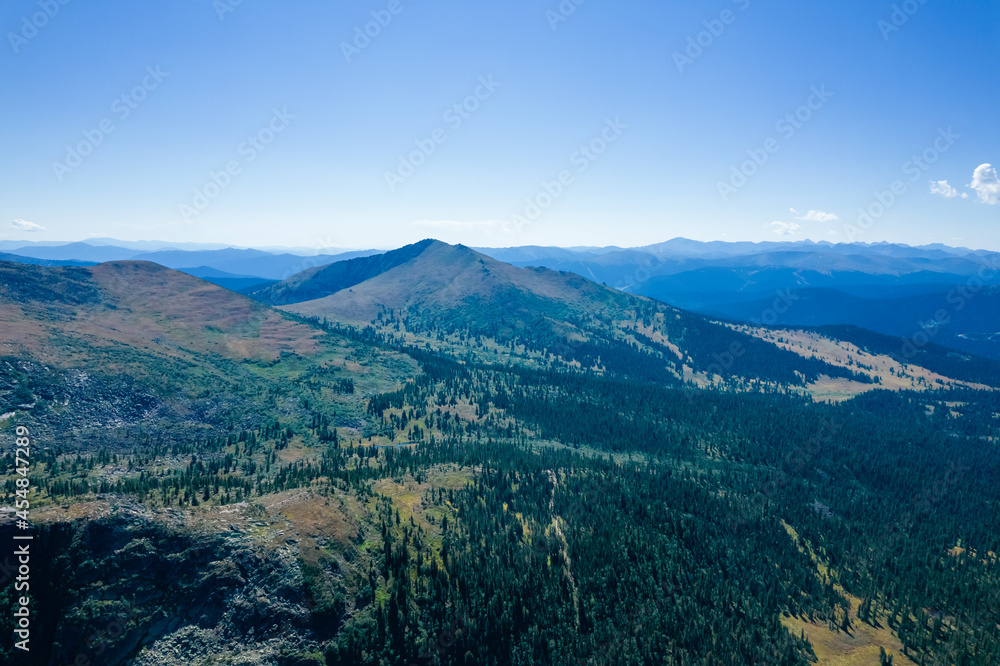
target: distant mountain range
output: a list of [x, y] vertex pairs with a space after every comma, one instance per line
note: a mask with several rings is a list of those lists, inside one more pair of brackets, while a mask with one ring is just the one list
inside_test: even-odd
[[[649, 297], [684, 309], [736, 321], [791, 326], [852, 325], [919, 342], [927, 340], [964, 351], [1000, 359], [1000, 253], [934, 244], [918, 247], [890, 243], [766, 242], [702, 242], [679, 238], [639, 248], [603, 247], [544, 247], [476, 248], [481, 255], [521, 268], [532, 266], [573, 273], [617, 290]], [[257, 292], [256, 297], [277, 306], [324, 298], [368, 280], [412, 259], [405, 251], [365, 250], [307, 256], [280, 249], [271, 251], [146, 242], [110, 244], [106, 238], [80, 243], [56, 244], [3, 242], [4, 260], [45, 265], [85, 266], [107, 261], [134, 260], [155, 262], [241, 293]]]
[[[190, 251], [211, 250], [232, 248], [245, 249], [249, 248], [220, 243], [203, 243], [148, 240], [140, 241], [128, 241], [105, 237], [92, 237], [80, 242], [87, 245], [101, 247], [110, 246], [143, 252], [151, 252], [165, 250], [186, 250]], [[278, 254], [283, 253], [299, 254], [307, 256], [318, 254], [338, 254], [349, 251], [349, 249], [326, 247], [322, 248], [310, 247], [295, 247], [275, 246], [273, 247], [259, 247], [251, 248]], [[0, 251], [29, 247], [55, 247], [78, 244], [62, 241], [34, 241], [0, 240]]]
[[[550, 365], [589, 368], [610, 374], [659, 382], [690, 381], [704, 385], [720, 382], [737, 388], [797, 386], [808, 392], [842, 396], [880, 386], [915, 388], [947, 378], [990, 384], [1000, 379], [1000, 364], [949, 352], [928, 338], [909, 354], [903, 339], [849, 328], [795, 332], [719, 321], [595, 283], [571, 272], [536, 267], [520, 268], [489, 257], [470, 248], [427, 240], [373, 257], [358, 258], [308, 270], [286, 280], [248, 292], [252, 298], [316, 322], [369, 328], [403, 342], [413, 342], [486, 362], [509, 362], [546, 367]], [[813, 349], [817, 343], [838, 351], [819, 354]], [[932, 379], [910, 366], [921, 366], [936, 376]]]
[[93, 262], [69, 260], [59, 260], [41, 259], [19, 255], [0, 252], [0, 261], [4, 261], [24, 264], [46, 266], [89, 266], [94, 265], [98, 262]]
[[[377, 250], [349, 251], [332, 254], [301, 255], [288, 252], [272, 252], [256, 249], [219, 248], [211, 249], [179, 249], [168, 247], [152, 251], [113, 245], [95, 245], [90, 243], [79, 242], [57, 245], [29, 245], [10, 249], [9, 254], [34, 259], [41, 259], [55, 262], [59, 265], [76, 265], [126, 260], [149, 261], [213, 281], [256, 278], [258, 282], [283, 279], [306, 269], [352, 258], [381, 253]], [[201, 269], [213, 269], [219, 273], [211, 274]], [[220, 282], [221, 286], [231, 286]]]
[[769, 324], [810, 326], [848, 324], [921, 342], [928, 339], [959, 350], [1000, 358], [1000, 308], [996, 308], [1000, 282], [1000, 253], [936, 245], [917, 247], [896, 244], [762, 243], [706, 243], [677, 239], [661, 244], [634, 249], [576, 250], [531, 247], [481, 251], [519, 266], [539, 266], [573, 272], [624, 291], [643, 295], [689, 310], [740, 321]]

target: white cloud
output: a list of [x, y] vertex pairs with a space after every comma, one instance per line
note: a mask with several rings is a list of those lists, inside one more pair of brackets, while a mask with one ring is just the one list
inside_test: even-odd
[[15, 229], [20, 231], [33, 232], [41, 231], [46, 228], [33, 222], [32, 222], [21, 219], [16, 219], [11, 222], [11, 226]]
[[932, 194], [937, 194], [945, 198], [955, 198], [958, 194], [958, 190], [947, 182], [947, 180], [942, 180], [938, 181], [931, 181], [930, 186], [930, 190]]
[[788, 223], [780, 221], [775, 221], [770, 223], [771, 230], [775, 235], [782, 236], [791, 235], [797, 232], [801, 229], [801, 226], [796, 223]]
[[992, 167], [990, 163], [985, 163], [976, 168], [972, 181], [968, 187], [974, 190], [978, 195], [980, 202], [992, 205], [1000, 204], [1000, 178], [997, 173], [996, 169]]
[[823, 222], [835, 221], [839, 219], [836, 214], [828, 213], [822, 211], [810, 210], [802, 216], [796, 209], [792, 208], [789, 210], [795, 217], [795, 219], [806, 221]]

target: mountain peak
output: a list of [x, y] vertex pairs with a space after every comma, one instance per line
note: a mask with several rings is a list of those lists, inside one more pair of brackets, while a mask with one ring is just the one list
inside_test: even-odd
[[424, 240], [381, 254], [350, 259], [307, 269], [277, 283], [252, 292], [250, 297], [269, 305], [287, 305], [326, 297], [364, 282], [406, 263], [426, 252], [445, 253], [456, 248], [433, 238]]
[[252, 295], [263, 302], [284, 305], [287, 309], [301, 314], [367, 323], [386, 311], [405, 312], [417, 318], [450, 319], [456, 310], [471, 308], [478, 320], [508, 316], [533, 318], [544, 312], [553, 316], [567, 306], [582, 313], [622, 297], [620, 293], [593, 283], [578, 275], [541, 268], [518, 268], [486, 256], [464, 245], [451, 245], [431, 238], [379, 256], [339, 263], [307, 271]]

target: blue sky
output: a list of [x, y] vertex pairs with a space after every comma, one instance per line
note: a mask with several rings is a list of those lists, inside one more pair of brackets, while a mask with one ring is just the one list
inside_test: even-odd
[[0, 239], [77, 240], [93, 236], [231, 243], [244, 246], [393, 247], [428, 236], [471, 245], [641, 245], [680, 236], [701, 239], [937, 242], [1000, 250], [999, 166], [1000, 6], [993, 0], [844, 0], [795, 4], [740, 0], [702, 2], [377, 0], [361, 2], [196, 0], [162, 6], [101, 0], [8, 0], [0, 10], [0, 84], [5, 92], [0, 127]]

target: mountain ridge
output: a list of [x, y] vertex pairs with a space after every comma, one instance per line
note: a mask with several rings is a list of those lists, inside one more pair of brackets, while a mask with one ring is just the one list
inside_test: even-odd
[[[522, 268], [489, 258], [470, 248], [430, 240], [387, 254], [392, 264], [363, 275], [347, 270], [357, 278], [333, 293], [310, 299], [309, 295], [326, 293], [309, 285], [315, 279], [327, 290], [333, 284], [322, 276], [325, 269], [342, 275], [349, 262], [320, 270], [312, 269], [282, 284], [295, 290], [277, 291], [282, 300], [304, 299], [279, 305], [280, 309], [318, 321], [366, 327], [419, 344], [443, 345], [460, 354], [543, 367], [550, 364], [648, 379], [669, 384], [692, 382], [701, 385], [733, 383], [733, 387], [798, 386], [805, 390], [833, 379], [837, 390], [853, 394], [873, 389], [888, 378], [859, 366], [891, 369], [895, 388], [916, 387], [927, 381], [954, 382], [957, 378], [905, 368], [898, 360], [886, 358], [876, 363], [860, 350], [840, 350], [827, 359], [813, 355], [805, 345], [784, 347], [770, 338], [714, 318], [686, 312], [645, 297], [621, 292], [571, 272], [535, 267]], [[274, 286], [252, 295], [273, 294]], [[973, 376], [959, 368], [960, 377]], [[856, 360], [842, 363], [840, 357]]]

